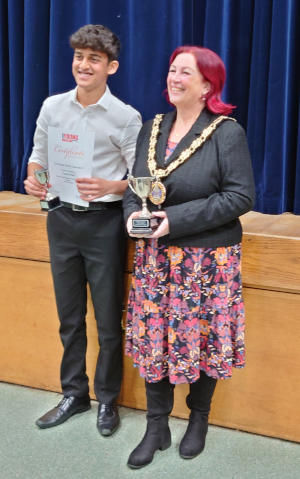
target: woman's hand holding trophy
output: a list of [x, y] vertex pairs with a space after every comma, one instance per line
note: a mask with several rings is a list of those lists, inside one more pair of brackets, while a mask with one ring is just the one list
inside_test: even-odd
[[157, 238], [169, 233], [169, 227], [166, 213], [162, 211], [150, 212], [147, 206], [147, 198], [153, 196], [153, 183], [157, 180], [152, 177], [133, 177], [132, 175], [128, 175], [128, 184], [131, 189], [142, 201], [142, 208], [141, 212], [135, 212], [128, 218], [127, 227], [129, 235], [135, 237]]

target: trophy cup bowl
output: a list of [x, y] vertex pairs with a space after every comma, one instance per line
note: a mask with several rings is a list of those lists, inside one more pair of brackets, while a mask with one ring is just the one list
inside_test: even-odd
[[129, 186], [134, 193], [142, 200], [142, 209], [141, 214], [137, 217], [132, 219], [132, 227], [129, 234], [136, 235], [142, 235], [140, 236], [150, 235], [153, 233], [153, 229], [151, 226], [151, 220], [153, 217], [147, 207], [147, 198], [151, 192], [152, 188], [152, 183], [155, 178], [149, 177], [133, 177], [132, 175], [128, 175], [128, 182]]
[[44, 211], [52, 211], [60, 207], [61, 206], [61, 202], [59, 196], [54, 196], [50, 193], [48, 185], [49, 183], [49, 173], [47, 169], [37, 169], [34, 171], [34, 175], [38, 182], [46, 188], [47, 192], [44, 200], [40, 200], [41, 210]]

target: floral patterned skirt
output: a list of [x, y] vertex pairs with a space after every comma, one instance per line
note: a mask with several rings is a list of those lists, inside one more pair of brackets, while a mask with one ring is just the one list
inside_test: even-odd
[[244, 309], [240, 271], [241, 245], [215, 248], [208, 248], [164, 246], [157, 246], [157, 240], [140, 240], [136, 244], [132, 284], [129, 296], [126, 331], [126, 354], [132, 357], [135, 366], [139, 367], [140, 375], [150, 382], [157, 382], [168, 376], [171, 383], [175, 384], [196, 382], [199, 378], [201, 370], [213, 378], [220, 379], [231, 377], [232, 367], [243, 368], [245, 361], [244, 330]]

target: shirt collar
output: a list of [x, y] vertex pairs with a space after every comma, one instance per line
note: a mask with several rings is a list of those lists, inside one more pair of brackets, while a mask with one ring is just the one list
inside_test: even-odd
[[[99, 105], [101, 107], [106, 110], [108, 110], [110, 102], [111, 102], [112, 95], [108, 86], [106, 84], [106, 89], [104, 93], [95, 105]], [[81, 106], [77, 99], [77, 89], [78, 87], [74, 88], [76, 89], [71, 90], [71, 101]]]

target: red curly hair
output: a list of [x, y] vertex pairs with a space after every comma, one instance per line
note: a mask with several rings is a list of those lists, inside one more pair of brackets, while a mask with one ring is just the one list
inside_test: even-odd
[[[229, 115], [236, 106], [225, 103], [221, 100], [221, 93], [225, 84], [226, 74], [225, 65], [219, 56], [210, 49], [196, 46], [184, 45], [185, 46], [180, 46], [175, 49], [170, 58], [170, 66], [178, 54], [185, 53], [191, 53], [195, 58], [198, 70], [211, 85], [209, 93], [206, 96], [206, 106], [213, 114], [222, 114]], [[166, 92], [167, 100], [169, 101], [168, 95]]]

